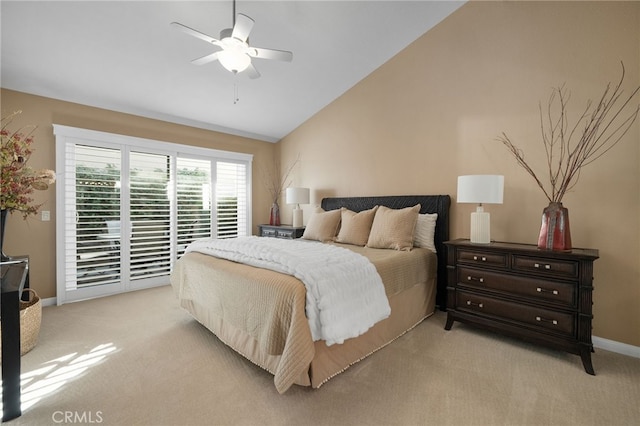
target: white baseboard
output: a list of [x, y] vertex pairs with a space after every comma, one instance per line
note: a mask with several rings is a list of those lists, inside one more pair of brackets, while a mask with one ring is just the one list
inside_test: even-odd
[[593, 335], [592, 340], [594, 347], [629, 356], [637, 358], [640, 358], [640, 347], [627, 344], [595, 336]]
[[49, 306], [53, 306], [57, 305], [57, 299], [56, 297], [52, 297], [52, 298], [41, 299], [42, 305], [44, 307]]
[[[640, 358], [640, 347], [627, 344], [595, 336], [592, 336], [593, 347], [637, 358]], [[57, 305], [57, 301], [56, 297], [42, 299], [42, 306], [53, 306]]]

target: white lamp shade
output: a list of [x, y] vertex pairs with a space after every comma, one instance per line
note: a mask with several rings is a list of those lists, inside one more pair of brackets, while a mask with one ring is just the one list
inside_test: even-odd
[[500, 175], [467, 175], [458, 177], [457, 194], [457, 203], [499, 204], [503, 204], [504, 176]]
[[309, 188], [286, 188], [286, 204], [308, 204], [310, 200], [310, 192]]

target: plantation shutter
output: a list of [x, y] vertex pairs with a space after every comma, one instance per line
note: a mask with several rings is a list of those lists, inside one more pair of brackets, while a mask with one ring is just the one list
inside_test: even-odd
[[147, 153], [134, 152], [130, 154], [129, 172], [130, 202], [129, 220], [131, 225], [130, 240], [130, 279], [133, 280], [168, 275], [171, 268], [171, 247], [170, 234], [171, 208], [170, 203], [172, 195], [169, 189], [171, 156]]
[[[179, 157], [177, 161], [177, 175], [176, 179], [177, 199], [177, 256], [181, 257], [187, 245], [197, 239], [213, 236], [220, 238], [230, 238], [249, 235], [249, 228], [247, 222], [248, 191], [247, 180], [247, 165], [242, 163], [185, 158]], [[212, 212], [212, 194], [215, 200], [216, 210]], [[215, 184], [212, 188], [211, 175], [215, 176]]]
[[54, 125], [58, 190], [56, 194], [57, 228], [57, 303], [62, 303], [159, 285], [167, 285], [174, 261], [182, 255], [187, 245], [196, 239], [209, 237], [228, 238], [251, 234], [251, 155], [199, 148], [63, 126]]
[[217, 238], [229, 238], [247, 235], [247, 218], [246, 214], [247, 208], [246, 204], [247, 200], [246, 170], [246, 166], [242, 164], [226, 162], [217, 162], [216, 173], [216, 195], [217, 217]]
[[66, 288], [71, 291], [98, 285], [113, 285], [120, 287], [120, 247], [118, 243], [119, 237], [114, 227], [120, 220], [120, 173], [121, 155], [120, 150], [79, 145], [68, 143], [65, 171], [64, 190], [64, 217], [68, 230], [64, 235], [66, 265], [64, 269]]
[[177, 199], [177, 257], [182, 256], [187, 245], [197, 239], [211, 236], [212, 219], [211, 208], [211, 161], [198, 159], [178, 158], [177, 163], [176, 191]]

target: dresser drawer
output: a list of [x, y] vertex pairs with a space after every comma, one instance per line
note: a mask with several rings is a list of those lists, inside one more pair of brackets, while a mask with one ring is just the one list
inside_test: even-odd
[[276, 237], [276, 229], [270, 228], [261, 228], [261, 231], [260, 236], [265, 237]]
[[574, 278], [578, 277], [579, 265], [577, 261], [551, 259], [514, 255], [512, 267], [514, 271], [519, 271], [541, 273], [558, 276]]
[[293, 230], [287, 230], [277, 229], [275, 233], [275, 237], [279, 238], [292, 239], [294, 238], [294, 234]]
[[498, 253], [488, 253], [480, 251], [466, 250], [457, 250], [457, 262], [462, 263], [480, 265], [487, 265], [489, 266], [505, 268], [507, 264], [507, 255]]
[[570, 313], [558, 312], [551, 310], [492, 298], [485, 295], [480, 295], [463, 291], [458, 291], [456, 298], [457, 310], [461, 311], [468, 312], [511, 320], [537, 328], [553, 331], [564, 335], [573, 336], [575, 331], [575, 315]]
[[464, 286], [495, 291], [510, 295], [526, 297], [533, 301], [542, 301], [555, 303], [572, 308], [576, 306], [576, 291], [577, 283], [575, 284], [511, 275], [473, 268], [459, 267], [457, 277], [459, 285]]

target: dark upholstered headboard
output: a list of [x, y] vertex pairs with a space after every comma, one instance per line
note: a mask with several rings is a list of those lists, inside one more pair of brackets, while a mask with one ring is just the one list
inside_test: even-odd
[[344, 207], [356, 212], [367, 210], [379, 205], [395, 209], [410, 207], [420, 204], [421, 208], [420, 213], [438, 213], [435, 234], [435, 245], [438, 256], [436, 305], [442, 310], [446, 310], [446, 292], [447, 280], [446, 257], [447, 251], [442, 242], [449, 240], [449, 209], [451, 200], [449, 195], [408, 195], [404, 196], [385, 196], [324, 198], [321, 203], [321, 207], [326, 211], [338, 209]]

